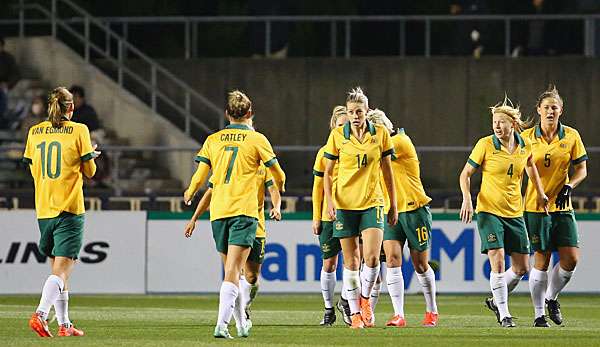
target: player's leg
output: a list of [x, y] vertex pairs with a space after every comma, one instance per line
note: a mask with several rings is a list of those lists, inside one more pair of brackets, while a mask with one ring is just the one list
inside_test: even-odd
[[522, 279], [529, 271], [529, 262], [530, 244], [527, 229], [524, 218], [520, 217], [518, 218], [506, 218], [502, 219], [505, 229], [505, 251], [511, 255], [511, 267], [505, 271], [505, 280], [507, 284], [508, 293], [511, 293], [515, 289]]
[[239, 310], [241, 314], [245, 315], [246, 320], [250, 320], [251, 310], [250, 312], [250, 307], [258, 292], [259, 286], [258, 281], [260, 273], [261, 265], [264, 261], [266, 240], [265, 238], [255, 238], [252, 248], [243, 269], [244, 275], [240, 279], [240, 298], [237, 300], [241, 302]]
[[381, 284], [383, 277], [383, 263], [385, 263], [385, 255], [382, 246], [380, 256], [380, 269], [375, 283], [371, 291], [370, 301], [371, 307], [373, 314], [373, 321], [375, 321], [375, 311], [380, 295], [381, 288]]
[[362, 271], [361, 286], [361, 295], [360, 299], [361, 313], [366, 326], [373, 326], [373, 314], [370, 302], [371, 291], [379, 274], [380, 268], [379, 256], [380, 254], [383, 237], [383, 233], [382, 229], [376, 228], [367, 228], [362, 231], [364, 262]]
[[391, 326], [402, 327], [406, 326], [406, 321], [404, 317], [404, 281], [401, 267], [402, 263], [402, 254], [403, 244], [401, 241], [392, 239], [391, 232], [392, 229], [387, 229], [389, 226], [386, 225], [386, 233], [385, 237], [386, 239], [383, 243], [383, 247], [385, 252], [387, 269], [386, 276], [386, 282], [388, 290], [394, 310], [394, 315], [386, 324], [386, 326]]
[[548, 283], [548, 268], [551, 256], [551, 246], [550, 232], [552, 225], [551, 216], [541, 213], [525, 212], [524, 217], [531, 246], [531, 248], [534, 253], [534, 263], [529, 275], [529, 287], [534, 309], [534, 327], [549, 327], [545, 314], [545, 310], [544, 301]]
[[579, 257], [578, 244], [579, 246], [578, 234], [576, 222], [572, 212], [568, 214], [559, 214], [553, 215], [553, 228], [554, 244], [558, 249], [560, 261], [554, 267], [551, 274], [547, 291], [545, 296], [548, 309], [549, 318], [556, 324], [562, 324], [562, 316], [558, 299], [560, 293], [571, 279], [575, 271]]
[[333, 303], [336, 283], [336, 271], [338, 263], [338, 255], [341, 250], [339, 239], [333, 237], [333, 222], [321, 222], [321, 233], [319, 236], [319, 241], [322, 259], [323, 263], [320, 275], [320, 279], [321, 291], [324, 303], [324, 315], [320, 325], [327, 326], [333, 325], [336, 319]]

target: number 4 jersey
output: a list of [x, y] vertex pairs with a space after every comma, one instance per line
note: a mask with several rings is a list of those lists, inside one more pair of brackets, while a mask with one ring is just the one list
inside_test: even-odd
[[264, 135], [243, 124], [233, 124], [209, 136], [204, 143], [196, 158], [199, 165], [209, 165], [212, 170], [212, 176], [210, 180], [213, 188], [213, 195], [210, 206], [210, 220], [214, 220], [241, 215], [258, 218], [258, 188], [256, 183], [257, 175], [262, 161], [267, 168], [276, 164], [277, 160], [270, 143]]
[[82, 166], [83, 162], [94, 158], [94, 151], [91, 143], [88, 129], [85, 125], [69, 121], [63, 121], [60, 127], [56, 128], [47, 120], [30, 128], [24, 153], [23, 160], [30, 165], [35, 187], [35, 205], [38, 219], [49, 218], [54, 218], [62, 212], [69, 212], [77, 215], [85, 212], [83, 193]]

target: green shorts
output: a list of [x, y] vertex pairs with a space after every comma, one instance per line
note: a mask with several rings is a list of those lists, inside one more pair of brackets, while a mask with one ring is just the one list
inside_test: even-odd
[[577, 225], [573, 210], [566, 212], [555, 212], [548, 215], [544, 213], [525, 212], [524, 216], [527, 227], [529, 237], [531, 241], [531, 247], [533, 251], [538, 251], [542, 252], [549, 251], [556, 251], [558, 247], [578, 247], [579, 243]]
[[252, 247], [254, 244], [258, 221], [256, 218], [245, 216], [241, 216], [229, 217], [211, 221], [211, 225], [216, 246], [217, 251], [224, 254], [227, 254], [228, 246], [233, 245]]
[[507, 254], [517, 253], [526, 254], [530, 254], [530, 246], [525, 224], [523, 217], [509, 218], [501, 217], [485, 212], [479, 212], [477, 215], [477, 224], [481, 242], [481, 253], [486, 253], [490, 250], [503, 248]]
[[333, 226], [334, 222], [328, 221], [321, 221], [321, 232], [319, 235], [319, 242], [322, 255], [322, 259], [328, 259], [338, 255], [341, 250], [341, 245], [339, 239], [333, 236]]
[[256, 237], [254, 240], [250, 253], [247, 260], [258, 264], [262, 264], [264, 260], [265, 252], [265, 250], [266, 238], [262, 237]]
[[408, 246], [411, 250], [415, 250], [419, 252], [424, 252], [430, 247], [431, 243], [432, 216], [428, 207], [424, 206], [415, 210], [406, 212], [399, 213], [398, 218], [398, 222], [394, 227], [386, 223], [384, 234], [384, 240], [395, 240], [400, 241], [403, 246], [408, 239]]
[[333, 236], [337, 238], [346, 238], [359, 236], [363, 230], [370, 228], [377, 228], [383, 230], [385, 217], [383, 206], [376, 206], [378, 207], [373, 207], [363, 210], [336, 210], [336, 220], [334, 223], [334, 229]]
[[41, 235], [40, 234], [39, 248], [40, 252], [45, 255], [51, 257], [59, 256], [77, 259], [83, 242], [84, 219], [84, 214], [76, 215], [66, 212], [62, 212], [59, 216], [52, 218], [38, 219], [38, 223]]

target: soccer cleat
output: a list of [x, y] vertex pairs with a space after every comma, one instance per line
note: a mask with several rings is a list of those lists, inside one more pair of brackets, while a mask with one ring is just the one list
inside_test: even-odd
[[217, 325], [215, 328], [213, 335], [216, 338], [233, 339], [228, 330], [227, 326], [223, 326]]
[[342, 315], [343, 320], [346, 325], [350, 326], [352, 323], [351, 317], [351, 313], [348, 301], [342, 298], [340, 298], [336, 304], [336, 306], [338, 310]]
[[356, 313], [356, 314], [351, 315], [351, 323], [350, 328], [353, 329], [361, 329], [365, 328], [364, 320], [360, 313]]
[[516, 325], [514, 322], [512, 317], [506, 317], [502, 319], [501, 323], [500, 323], [502, 327], [509, 328], [516, 327]]
[[361, 295], [360, 300], [361, 316], [362, 316], [365, 327], [372, 327], [374, 326], [374, 322], [372, 309], [370, 304], [370, 300], [367, 298], [363, 298]]
[[426, 312], [424, 320], [422, 322], [422, 326], [429, 327], [433, 327], [437, 326], [438, 317], [438, 313], [428, 312]]
[[563, 320], [560, 309], [560, 304], [558, 300], [554, 300], [546, 299], [545, 302], [547, 307], [548, 313], [548, 317], [557, 325], [561, 325], [563, 321]]
[[535, 318], [534, 322], [533, 327], [550, 327], [546, 318], [545, 315], [542, 315], [542, 316]]
[[336, 319], [335, 309], [331, 308], [326, 308], [324, 312], [324, 315], [322, 320], [320, 323], [321, 326], [331, 326], [335, 323]]
[[62, 337], [77, 336], [84, 336], [84, 332], [82, 330], [75, 328], [73, 324], [64, 324], [59, 326], [58, 335], [58, 336]]
[[494, 313], [497, 319], [497, 321], [500, 325], [501, 324], [500, 313], [494, 301], [493, 297], [489, 297], [485, 299], [485, 301], [486, 307]]
[[48, 326], [47, 321], [43, 320], [41, 316], [41, 315], [36, 312], [31, 317], [29, 321], [29, 325], [31, 329], [35, 332], [41, 337], [53, 337], [53, 336], [49, 330]]
[[405, 318], [399, 315], [394, 315], [386, 324], [386, 326], [391, 327], [406, 327], [407, 324]]
[[246, 320], [246, 324], [244, 326], [240, 327], [236, 327], [237, 329], [237, 336], [240, 337], [244, 338], [249, 337], [250, 333], [250, 329], [252, 328], [252, 323], [250, 320]]

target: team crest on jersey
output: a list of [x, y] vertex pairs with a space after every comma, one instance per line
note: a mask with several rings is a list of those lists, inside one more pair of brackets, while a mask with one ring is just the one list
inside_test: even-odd
[[375, 137], [373, 137], [370, 142], [372, 143], [376, 143], [377, 142], [377, 138]]
[[525, 154], [525, 150], [523, 149], [521, 149], [520, 154]]
[[496, 242], [497, 240], [497, 238], [495, 234], [489, 234], [487, 238], [487, 241], [490, 243]]
[[342, 230], [343, 228], [343, 223], [339, 222], [336, 222], [335, 226], [336, 230]]
[[567, 148], [567, 144], [565, 143], [561, 143], [560, 146], [560, 148], [564, 148], [562, 149]]

